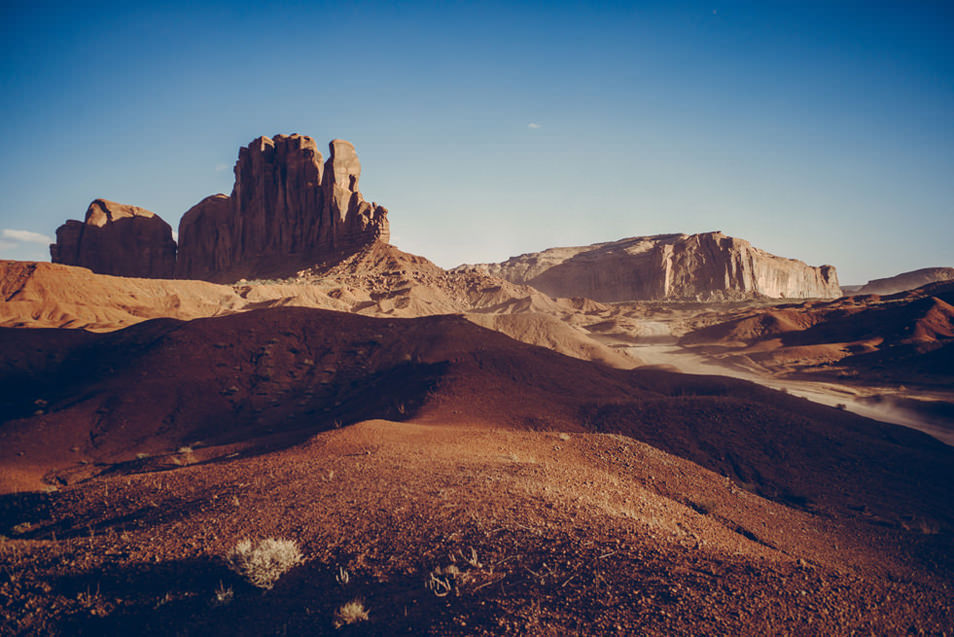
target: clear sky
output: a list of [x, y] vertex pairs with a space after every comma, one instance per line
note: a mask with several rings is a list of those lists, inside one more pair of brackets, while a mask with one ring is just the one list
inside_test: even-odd
[[189, 207], [208, 194], [230, 191], [237, 149], [259, 135], [300, 132], [324, 144], [336, 136], [354, 142], [362, 163], [361, 192], [391, 209], [392, 243], [448, 267], [464, 262], [491, 261], [559, 245], [578, 245], [644, 234], [721, 230], [779, 255], [837, 266], [842, 284], [857, 283], [925, 266], [954, 266], [954, 2], [930, 2], [823, 2], [355, 3], [350, 2], [62, 3], [5, 1], [0, 9], [0, 128], [5, 148], [0, 163], [0, 258], [48, 259], [47, 239], [66, 218], [82, 218], [91, 199], [102, 197], [151, 209], [174, 226]]

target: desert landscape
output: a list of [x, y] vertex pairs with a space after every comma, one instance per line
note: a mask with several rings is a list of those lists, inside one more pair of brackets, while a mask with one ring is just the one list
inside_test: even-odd
[[0, 636], [241, 636], [820, 637], [954, 635], [954, 38], [954, 6], [949, 3], [533, 2], [12, 2], [0, 5], [0, 133]]
[[526, 254], [498, 264], [463, 265], [449, 270], [390, 245], [388, 211], [365, 201], [358, 188], [361, 167], [352, 144], [334, 139], [326, 162], [313, 139], [298, 134], [258, 138], [239, 151], [232, 194], [207, 197], [182, 216], [175, 242], [170, 224], [146, 209], [96, 198], [81, 221], [66, 221], [51, 248], [52, 262], [0, 261], [0, 574], [0, 626], [5, 634], [432, 634], [436, 635], [695, 634], [949, 634], [954, 621], [954, 509], [948, 490], [954, 475], [954, 286], [941, 270], [897, 278], [901, 288], [842, 295], [834, 268], [779, 257], [722, 233], [660, 235]]

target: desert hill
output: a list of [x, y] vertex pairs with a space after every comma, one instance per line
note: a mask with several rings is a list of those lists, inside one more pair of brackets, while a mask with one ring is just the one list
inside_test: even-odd
[[[166, 319], [146, 322], [124, 330], [96, 336], [73, 330], [66, 336], [55, 330], [3, 330], [5, 367], [3, 414], [25, 417], [38, 409], [45, 413], [21, 423], [3, 426], [5, 468], [20, 464], [12, 449], [34, 444], [42, 456], [70, 458], [70, 448], [77, 446], [97, 462], [129, 460], [138, 452], [157, 453], [159, 444], [175, 447], [201, 440], [211, 444], [227, 444], [272, 433], [314, 431], [369, 418], [395, 418], [404, 413], [415, 413], [438, 378], [443, 380], [446, 403], [452, 393], [468, 404], [468, 419], [475, 421], [480, 405], [488, 405], [487, 422], [520, 424], [534, 415], [565, 423], [576, 408], [567, 396], [609, 397], [621, 391], [609, 367], [597, 366], [588, 380], [575, 376], [571, 360], [542, 349], [531, 348], [477, 327], [458, 317], [435, 317], [407, 320], [384, 320], [298, 308], [279, 308], [183, 322]], [[514, 347], [519, 357], [555, 357], [560, 363], [539, 364], [550, 373], [545, 387], [526, 386], [524, 404], [506, 407], [507, 416], [492, 408], [493, 400], [480, 392], [504, 382], [517, 383], [536, 374], [537, 365], [526, 362], [517, 371], [508, 360]], [[452, 382], [460, 367], [481, 378], [457, 390]]]
[[231, 288], [200, 281], [183, 281], [112, 276], [96, 274], [85, 268], [38, 262], [0, 261], [0, 327], [64, 327], [96, 331], [111, 331], [153, 318], [165, 317], [185, 319], [222, 314], [240, 310], [246, 302]]
[[[373, 316], [406, 317], [461, 313], [477, 323], [503, 332], [521, 341], [544, 345], [562, 353], [626, 368], [639, 362], [594, 340], [586, 331], [573, 325], [572, 316], [583, 315], [581, 300], [554, 300], [527, 286], [520, 286], [484, 275], [448, 273], [427, 260], [376, 241], [355, 254], [331, 266], [315, 266], [287, 279], [241, 281], [232, 286], [193, 281], [100, 276], [82, 268], [43, 263], [0, 261], [0, 291], [5, 302], [0, 305], [0, 327], [65, 327], [97, 331], [111, 331], [153, 318], [193, 319], [269, 307], [306, 307], [344, 311]], [[492, 315], [520, 313], [520, 318], [496, 318]]]
[[842, 376], [902, 380], [949, 386], [952, 379], [954, 349], [954, 283], [936, 283], [913, 290], [888, 296], [860, 295], [830, 301], [741, 310], [738, 316], [696, 329], [682, 336], [683, 345], [702, 346], [723, 360], [750, 360], [777, 372], [795, 371], [832, 372]]
[[[623, 437], [438, 427], [388, 421], [372, 421], [317, 436], [305, 445], [263, 456], [181, 467], [176, 470], [108, 478], [28, 499], [5, 510], [18, 521], [22, 539], [8, 541], [23, 561], [16, 579], [1, 585], [5, 594], [43, 600], [25, 613], [13, 605], [0, 607], [4, 631], [86, 634], [156, 634], [214, 632], [257, 636], [278, 629], [319, 635], [404, 633], [440, 635], [601, 634], [779, 634], [789, 629], [802, 634], [941, 632], [951, 619], [951, 605], [943, 586], [897, 557], [901, 551], [931, 555], [939, 537], [913, 520], [908, 531], [834, 522], [760, 499], [698, 466]], [[308, 559], [263, 594], [226, 569], [221, 557], [242, 537], [286, 537], [297, 541]], [[331, 623], [336, 607], [358, 597], [369, 612], [368, 622], [336, 631]], [[438, 598], [424, 584], [446, 570], [452, 591]], [[347, 584], [336, 583], [341, 568], [349, 574]], [[6, 550], [0, 560], [6, 567], [14, 554]]]
[[584, 297], [607, 302], [637, 300], [738, 300], [762, 296], [778, 298], [840, 297], [837, 275], [833, 266], [810, 267], [798, 260], [781, 258], [754, 247], [749, 242], [716, 232], [691, 235], [677, 234], [627, 238], [617, 241], [577, 247], [555, 248], [514, 257], [502, 263], [458, 266], [460, 270], [485, 272], [517, 283], [528, 284], [553, 296]]
[[[847, 473], [836, 479], [834, 467], [849, 465], [845, 455], [866, 463], [877, 456], [882, 470], [896, 465], [883, 480], [873, 468], [865, 480], [886, 495], [916, 479], [916, 471], [939, 472], [937, 462], [954, 452], [916, 431], [866, 420], [737, 380], [688, 376], [653, 370], [616, 370], [517, 342], [456, 317], [439, 316], [414, 319], [377, 319], [304, 308], [276, 308], [184, 322], [164, 318], [99, 336], [73, 330], [3, 330], [0, 334], [5, 354], [2, 406], [9, 419], [0, 431], [4, 471], [31, 466], [51, 480], [61, 468], [87, 475], [96, 467], [134, 461], [137, 453], [162, 454], [184, 446], [223, 447], [272, 439], [287, 443], [323, 430], [375, 418], [524, 429], [619, 431], [733, 477], [768, 498], [826, 507], [844, 498], [843, 489], [831, 486], [856, 480]], [[824, 487], [804, 476], [825, 473]], [[943, 497], [924, 487], [918, 497]], [[837, 450], [829, 449], [832, 435], [841, 442]], [[787, 458], [782, 467], [773, 456], [780, 453]], [[909, 454], [921, 454], [918, 462], [908, 462]]]
[[852, 294], [862, 295], [866, 294], [889, 295], [910, 290], [933, 283], [954, 280], [954, 268], [946, 267], [935, 267], [933, 268], [925, 268], [903, 273], [890, 277], [872, 280], [863, 286], [859, 286], [851, 291]]
[[[262, 635], [278, 618], [290, 630], [332, 634], [333, 607], [360, 594], [372, 614], [365, 633], [512, 634], [568, 632], [765, 632], [938, 631], [954, 617], [948, 591], [953, 513], [948, 495], [954, 450], [916, 431], [867, 420], [737, 380], [605, 367], [518, 342], [457, 317], [377, 318], [314, 309], [277, 307], [189, 321], [161, 319], [102, 334], [66, 329], [1, 329], [3, 412], [16, 417], [0, 425], [0, 460], [5, 491], [53, 481], [51, 491], [0, 497], [0, 532], [9, 537], [0, 564], [16, 564], [21, 577], [0, 584], [0, 621], [5, 630], [80, 634], [221, 631]], [[220, 556], [245, 535], [294, 538], [309, 559], [264, 596], [225, 570]], [[434, 568], [457, 562], [451, 597], [438, 598], [424, 586]], [[220, 607], [214, 589], [231, 586], [236, 602]], [[335, 584], [337, 567], [348, 568], [353, 583]]]

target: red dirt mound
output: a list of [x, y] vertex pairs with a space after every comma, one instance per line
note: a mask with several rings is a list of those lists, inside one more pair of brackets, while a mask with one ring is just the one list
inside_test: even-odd
[[[384, 319], [302, 308], [274, 308], [188, 322], [160, 319], [103, 335], [67, 330], [0, 330], [0, 406], [12, 418], [0, 424], [0, 465], [4, 491], [48, 486], [47, 492], [0, 496], [0, 545], [0, 568], [19, 575], [0, 583], [0, 630], [11, 633], [126, 634], [303, 632], [338, 635], [331, 622], [335, 607], [361, 596], [372, 616], [352, 634], [746, 634], [938, 631], [950, 625], [954, 514], [948, 493], [954, 474], [954, 450], [918, 432], [864, 419], [737, 380], [645, 370], [619, 370], [523, 344], [455, 317]], [[222, 557], [242, 536], [292, 538], [303, 547], [307, 560], [264, 595], [225, 569]], [[424, 585], [439, 566], [449, 592], [440, 598]], [[348, 569], [351, 585], [334, 583], [339, 565]]]
[[[186, 448], [206, 459], [249, 447], [266, 448], [295, 443], [317, 432], [372, 418], [533, 429], [621, 431], [733, 478], [763, 496], [811, 508], [847, 512], [861, 501], [894, 525], [910, 506], [948, 522], [950, 507], [945, 504], [954, 451], [918, 432], [861, 418], [744, 382], [720, 377], [687, 376], [649, 369], [625, 371], [577, 360], [476, 327], [460, 317], [376, 319], [319, 310], [281, 308], [182, 323], [171, 320], [150, 321], [119, 332], [99, 335], [54, 331], [0, 330], [5, 362], [0, 403], [11, 419], [0, 427], [0, 464], [5, 470], [5, 491], [45, 475], [55, 481], [72, 481], [107, 471], [152, 468]], [[866, 466], [863, 480], [850, 467]]]
[[782, 334], [804, 330], [811, 327], [815, 321], [810, 313], [788, 308], [784, 309], [767, 309], [753, 315], [698, 329], [682, 339], [685, 344], [720, 342], [734, 343], [738, 342], [747, 343], [776, 336]]
[[683, 336], [679, 343], [690, 346], [703, 346], [723, 359], [731, 360], [733, 355], [755, 357], [762, 366], [777, 372], [814, 371], [836, 364], [842, 373], [848, 367], [857, 378], [864, 378], [946, 385], [954, 375], [954, 368], [943, 365], [953, 354], [954, 342], [954, 283], [935, 284], [891, 296], [855, 296], [828, 302], [816, 302], [744, 312], [743, 316], [697, 329]]
[[[466, 406], [467, 419], [519, 426], [536, 421], [569, 426], [582, 399], [609, 400], [629, 391], [627, 379], [601, 366], [584, 364], [543, 349], [525, 345], [452, 316], [385, 320], [319, 310], [275, 308], [183, 323], [168, 319], [146, 322], [115, 333], [98, 335], [50, 330], [0, 330], [4, 363], [0, 399], [8, 423], [0, 430], [1, 452], [7, 472], [15, 465], [133, 461], [138, 453], [156, 454], [200, 441], [207, 445], [231, 444], [269, 436], [302, 435], [373, 417], [439, 417], [454, 421]], [[522, 394], [520, 401], [502, 406], [496, 396], [502, 391]], [[439, 380], [442, 391], [433, 393]]]
[[190, 319], [202, 316], [213, 316], [239, 311], [246, 302], [229, 287], [204, 282], [130, 278], [96, 274], [85, 268], [38, 262], [0, 261], [0, 327], [57, 327], [80, 328], [92, 331], [106, 331], [118, 329], [149, 319], [163, 317]]
[[[931, 523], [912, 519], [905, 531], [812, 515], [758, 498], [700, 467], [623, 436], [511, 431], [373, 421], [318, 435], [302, 446], [258, 456], [137, 475], [106, 477], [53, 492], [0, 497], [1, 531], [17, 537], [0, 542], [0, 569], [13, 575], [0, 581], [0, 632], [7, 634], [168, 634], [460, 635], [905, 634], [942, 634], [954, 616], [947, 582], [936, 580], [928, 557], [943, 537]], [[295, 540], [307, 560], [281, 577], [271, 591], [258, 590], [227, 568], [223, 557], [244, 537]], [[334, 610], [357, 597], [368, 612], [367, 621], [335, 629]]]
[[[138, 279], [98, 275], [84, 268], [29, 262], [0, 261], [0, 327], [64, 327], [108, 332], [154, 318], [192, 319], [272, 307], [307, 307], [351, 312], [369, 316], [406, 317], [465, 313], [473, 322], [502, 332], [521, 341], [545, 346], [564, 354], [604, 362], [623, 368], [632, 368], [638, 361], [610, 349], [591, 338], [584, 330], [570, 328], [559, 319], [580, 312], [570, 300], [554, 300], [533, 289], [483, 275], [447, 273], [423, 257], [405, 253], [378, 241], [333, 267], [315, 267], [284, 280], [241, 282], [232, 287], [197, 281]], [[493, 318], [497, 314], [526, 314], [527, 318]]]

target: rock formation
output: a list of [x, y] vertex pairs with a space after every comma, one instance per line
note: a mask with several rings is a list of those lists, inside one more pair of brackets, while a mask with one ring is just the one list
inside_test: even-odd
[[852, 291], [853, 294], [868, 294], [889, 295], [917, 288], [931, 283], [954, 280], [954, 268], [948, 267], [931, 267], [903, 273], [892, 277], [872, 280]]
[[56, 243], [50, 246], [52, 262], [85, 267], [97, 273], [134, 277], [157, 278], [172, 278], [175, 272], [176, 248], [170, 225], [151, 211], [102, 199], [95, 199], [88, 208], [84, 222], [69, 220], [56, 231]]
[[600, 301], [653, 300], [725, 300], [751, 298], [761, 296], [779, 298], [834, 298], [841, 295], [834, 266], [811, 267], [800, 261], [776, 256], [754, 247], [749, 242], [715, 232], [694, 235], [676, 234], [629, 238], [613, 242], [580, 247], [556, 248], [511, 258], [503, 263], [460, 267], [464, 269], [472, 268], [518, 283], [529, 284], [550, 295], [564, 297], [585, 297]]
[[386, 208], [364, 201], [359, 191], [360, 163], [351, 143], [339, 139], [330, 142], [330, 158], [322, 164], [322, 157], [312, 137], [297, 135], [260, 137], [241, 150], [234, 169], [235, 182], [231, 196], [215, 195], [204, 199], [186, 213], [180, 223], [177, 277], [228, 282], [243, 277], [286, 274], [298, 267], [340, 259], [379, 239], [385, 242], [390, 238]]
[[358, 189], [361, 166], [351, 142], [333, 139], [326, 163], [312, 138], [295, 134], [290, 136], [260, 137], [241, 150], [234, 169], [235, 182], [231, 195], [218, 194], [207, 197], [187, 211], [180, 222], [178, 256], [169, 225], [151, 211], [99, 199], [90, 204], [85, 223], [71, 220], [57, 230], [57, 242], [51, 246], [52, 262], [87, 267], [98, 273], [135, 277], [203, 279], [218, 282], [230, 282], [243, 277], [283, 276], [310, 265], [337, 261], [378, 240], [389, 241], [387, 209], [364, 200]]

